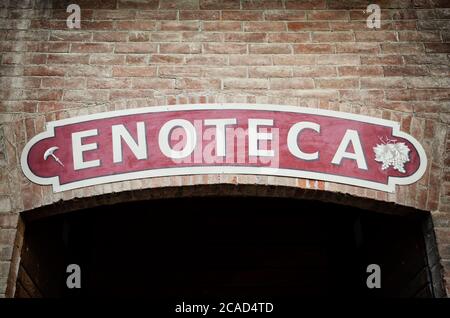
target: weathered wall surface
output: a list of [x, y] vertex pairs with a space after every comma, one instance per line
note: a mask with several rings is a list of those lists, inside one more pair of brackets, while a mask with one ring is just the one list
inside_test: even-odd
[[[448, 289], [450, 285], [450, 76], [450, 10], [448, 0], [385, 0], [377, 2], [382, 8], [381, 28], [373, 30], [366, 27], [368, 1], [295, 0], [191, 0], [164, 1], [152, 0], [100, 0], [96, 1], [2, 0], [0, 7], [0, 295], [11, 295], [17, 269], [18, 256], [13, 246], [20, 246], [23, 231], [18, 226], [17, 213], [59, 201], [135, 189], [211, 183], [278, 185], [346, 193], [354, 196], [392, 202], [432, 212], [440, 254]], [[104, 185], [54, 194], [51, 188], [33, 185], [24, 177], [19, 166], [20, 153], [27, 140], [43, 130], [46, 122], [69, 117], [105, 111], [154, 105], [219, 102], [266, 103], [301, 106], [336, 110], [367, 115], [401, 122], [402, 130], [409, 133], [421, 142], [427, 153], [429, 165], [425, 176], [415, 185], [398, 187], [395, 194], [313, 180], [254, 176], [203, 176], [159, 178]], [[68, 29], [66, 7], [70, 2], [81, 5], [81, 29]]]

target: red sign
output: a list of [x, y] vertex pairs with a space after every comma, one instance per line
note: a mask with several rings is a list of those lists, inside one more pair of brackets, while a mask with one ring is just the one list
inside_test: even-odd
[[31, 139], [23, 150], [21, 161], [23, 171], [30, 180], [41, 185], [52, 185], [55, 192], [99, 184], [150, 177], [203, 174], [253, 174], [295, 177], [328, 181], [393, 192], [396, 184], [402, 185], [414, 183], [421, 178], [426, 169], [427, 161], [423, 148], [413, 137], [400, 131], [399, 123], [376, 118], [326, 110], [274, 105], [222, 104], [202, 104], [146, 108], [108, 112], [51, 122], [47, 123], [47, 130]]

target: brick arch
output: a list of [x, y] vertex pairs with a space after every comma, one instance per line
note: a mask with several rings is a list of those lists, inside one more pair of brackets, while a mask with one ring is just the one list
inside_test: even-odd
[[[387, 201], [383, 201], [375, 198], [360, 197], [346, 193], [337, 192], [318, 188], [317, 181], [312, 180], [294, 179], [296, 184], [282, 184], [282, 178], [271, 184], [263, 184], [254, 182], [262, 176], [229, 176], [232, 181], [227, 183], [226, 180], [220, 180], [220, 175], [200, 176], [205, 183], [191, 184], [183, 184], [190, 176], [158, 178], [157, 187], [141, 189], [124, 189], [118, 192], [113, 192], [63, 200], [22, 212], [18, 220], [17, 236], [15, 242], [15, 251], [11, 266], [6, 295], [10, 297], [14, 295], [17, 272], [15, 268], [20, 265], [20, 253], [26, 227], [26, 223], [53, 216], [101, 206], [113, 205], [120, 203], [165, 199], [195, 197], [255, 197], [286, 198], [300, 200], [311, 200], [358, 208], [378, 213], [392, 214], [404, 216], [421, 213], [428, 216], [424, 224], [423, 233], [428, 236], [425, 243], [426, 250], [429, 255], [432, 288], [434, 294], [438, 297], [444, 297], [445, 293], [441, 273], [442, 269], [436, 250], [436, 243], [430, 214], [425, 211]], [[237, 183], [240, 177], [245, 177], [247, 182]], [[315, 183], [316, 188], [305, 187]], [[168, 182], [178, 182], [179, 184], [168, 185]], [[211, 181], [211, 177], [216, 177], [215, 182]]]
[[[410, 213], [427, 213], [427, 212], [392, 202], [384, 201], [375, 198], [359, 197], [351, 194], [336, 192], [318, 188], [302, 187], [298, 183], [311, 184], [317, 184], [318, 181], [301, 179], [296, 179], [297, 185], [277, 184], [239, 183], [216, 180], [217, 182], [206, 183], [170, 185], [164, 183], [164, 178], [168, 182], [176, 180], [181, 181], [189, 179], [190, 176], [161, 178], [160, 186], [142, 189], [125, 189], [119, 192], [113, 192], [63, 200], [22, 212], [21, 216], [26, 220], [33, 220], [99, 206], [138, 201], [192, 197], [259, 197], [286, 198], [302, 200], [312, 200], [364, 209], [379, 213], [383, 213], [399, 215], [406, 215]], [[205, 181], [213, 177], [219, 178], [224, 176], [216, 175], [212, 176], [200, 175]], [[261, 178], [261, 176], [252, 176], [245, 176], [248, 180]], [[228, 176], [233, 180], [237, 179], [242, 176]]]

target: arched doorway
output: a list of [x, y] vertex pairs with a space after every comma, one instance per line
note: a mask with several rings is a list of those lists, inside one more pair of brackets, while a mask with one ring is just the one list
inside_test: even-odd
[[[427, 227], [430, 217], [422, 211], [409, 210], [399, 215], [375, 212], [339, 204], [285, 197], [223, 196], [213, 195], [205, 197], [194, 196], [189, 197], [156, 199], [99, 206], [38, 219], [23, 215], [26, 223], [25, 238], [15, 297], [135, 296], [178, 299], [185, 297], [274, 297], [313, 296], [389, 297], [433, 297], [437, 295], [431, 265], [434, 242]], [[82, 289], [68, 289], [66, 285], [66, 268], [68, 264], [79, 264], [82, 275]], [[368, 264], [378, 264], [381, 269], [382, 289], [369, 289], [365, 281], [369, 275], [366, 271]]]

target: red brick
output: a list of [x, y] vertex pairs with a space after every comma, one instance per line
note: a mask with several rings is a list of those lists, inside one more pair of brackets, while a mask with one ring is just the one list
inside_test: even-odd
[[448, 61], [447, 56], [443, 55], [436, 55], [432, 54], [434, 55], [407, 55], [403, 56], [404, 61], [405, 59], [405, 64], [425, 64], [440, 65], [438, 64], [448, 65]]
[[257, 67], [249, 67], [249, 77], [260, 78], [281, 77], [292, 77], [292, 68], [288, 67], [274, 66], [259, 66]]
[[345, 42], [354, 41], [353, 33], [351, 32], [313, 32], [312, 35], [312, 41], [315, 42]]
[[167, 64], [180, 64], [184, 62], [184, 58], [183, 56], [175, 55], [170, 55], [156, 54], [152, 54], [150, 60], [152, 64], [158, 64], [160, 64], [158, 63]]
[[202, 75], [202, 71], [200, 67], [194, 66], [160, 66], [158, 69], [158, 75], [161, 77], [170, 77], [168, 78], [175, 77], [199, 77]]
[[220, 11], [203, 10], [201, 11], [196, 10], [194, 11], [180, 11], [179, 14], [179, 19], [182, 20], [219, 20], [220, 18]]
[[[94, 10], [93, 13], [93, 19], [96, 20], [131, 20], [135, 18], [136, 16], [136, 11], [130, 10]], [[82, 15], [82, 18], [84, 18], [84, 15]]]
[[71, 46], [70, 52], [79, 53], [110, 53], [113, 51], [113, 47], [111, 44], [91, 43], [72, 43]]
[[330, 30], [330, 28], [328, 22], [288, 22], [287, 25], [289, 31], [300, 31], [311, 30], [315, 31], [324, 30]]
[[119, 43], [115, 44], [115, 53], [156, 53], [157, 51], [157, 44], [151, 43], [143, 43], [137, 42], [139, 43]]
[[212, 22], [207, 21], [203, 23], [203, 30], [206, 31], [240, 31], [242, 30], [242, 26], [240, 21], [210, 21]]
[[156, 67], [152, 66], [135, 66], [137, 67], [129, 66], [114, 66], [113, 69], [113, 76], [118, 77], [130, 77], [139, 76], [143, 77], [150, 76], [156, 76]]
[[107, 101], [108, 99], [109, 91], [105, 90], [66, 90], [64, 93], [63, 100], [66, 101], [94, 101], [98, 102], [99, 101]]
[[2, 89], [23, 88], [39, 88], [41, 80], [40, 78], [34, 77], [3, 77], [1, 83], [0, 81], [0, 86]]
[[334, 53], [335, 49], [334, 45], [328, 44], [294, 44], [293, 46], [292, 44], [294, 54], [305, 54], [318, 53], [316, 54], [325, 53]]
[[160, 9], [182, 9], [180, 10], [187, 9], [199, 9], [199, 6], [198, 1], [186, 0], [162, 0], [164, 1], [160, 1]]
[[423, 46], [422, 44], [408, 43], [383, 43], [385, 44], [381, 44], [382, 53], [386, 53], [411, 54], [415, 54], [424, 52]]
[[84, 21], [83, 24], [83, 30], [112, 30], [114, 26], [113, 25], [112, 21]]
[[182, 41], [185, 42], [223, 42], [224, 37], [223, 33], [219, 32], [183, 32], [182, 35]]
[[70, 108], [73, 107], [74, 103], [66, 102], [44, 101], [40, 101], [38, 107], [39, 112], [44, 113], [57, 111]]
[[338, 68], [339, 76], [359, 76], [363, 77], [372, 76], [383, 76], [383, 68], [380, 66], [341, 66], [339, 67]]
[[403, 61], [401, 56], [397, 55], [383, 55], [381, 56], [361, 56], [361, 64], [376, 65], [399, 65], [403, 64]]
[[316, 87], [320, 88], [329, 89], [347, 89], [358, 88], [359, 86], [359, 81], [357, 78], [341, 79], [325, 79], [322, 78], [318, 79], [313, 80], [315, 81]]
[[158, 9], [159, 4], [160, 0], [147, 0], [143, 2], [144, 1], [138, 0], [117, 0], [117, 8], [122, 9], [138, 9], [149, 10]]
[[186, 78], [180, 78], [176, 80], [176, 88], [179, 89], [220, 89], [221, 87], [221, 80], [219, 79], [214, 79], [208, 78], [208, 79]]
[[181, 22], [175, 21], [162, 21], [160, 25], [160, 26], [159, 30], [166, 31], [198, 31], [200, 30], [200, 26], [199, 22], [195, 21], [185, 21]]
[[0, 231], [0, 245], [9, 245], [13, 247], [16, 236], [17, 230], [14, 228], [5, 228]]
[[296, 77], [333, 77], [337, 75], [337, 72], [335, 67], [329, 66], [298, 66], [293, 68], [293, 76]]
[[232, 55], [229, 57], [229, 61], [230, 65], [271, 65], [272, 61], [270, 56], [258, 55], [240, 55], [234, 56], [236, 55]]
[[273, 57], [273, 64], [276, 65], [308, 65], [315, 64], [316, 62], [316, 56], [314, 55], [279, 55]]
[[103, 89], [120, 88], [122, 89], [131, 87], [131, 79], [127, 78], [92, 78], [87, 80], [87, 88], [90, 89]]
[[409, 88], [446, 88], [450, 87], [450, 78], [446, 77], [435, 78], [431, 77], [408, 77], [404, 79], [406, 81]]
[[286, 0], [285, 2], [286, 9], [325, 9], [326, 7], [326, 0], [300, 0], [302, 1], [296, 0]]
[[74, 77], [70, 78], [54, 77], [45, 77], [47, 78], [42, 78], [42, 81], [41, 88], [55, 88], [76, 89], [83, 89], [87, 86], [85, 85], [86, 81], [85, 78]]
[[267, 34], [265, 33], [225, 33], [225, 41], [228, 42], [265, 42], [267, 38]]
[[337, 43], [336, 46], [336, 53], [353, 53], [372, 54], [377, 54], [381, 52], [380, 45], [377, 43]]
[[247, 68], [245, 67], [206, 67], [201, 70], [201, 76], [206, 77], [214, 77], [218, 78], [225, 77], [247, 77]]
[[130, 32], [128, 36], [128, 40], [131, 42], [148, 42], [150, 39], [150, 34], [145, 32], [137, 31], [133, 32]]
[[177, 11], [175, 10], [161, 10], [143, 11], [139, 10], [135, 13], [137, 14], [137, 19], [152, 20], [176, 20], [177, 18]]
[[198, 56], [186, 57], [186, 64], [189, 65], [226, 65], [227, 63], [227, 57], [223, 56], [218, 56], [210, 55], [212, 56], [204, 55], [200, 55], [202, 56]]
[[[417, 30], [417, 22], [415, 21], [393, 21], [391, 27], [392, 29], [397, 30]], [[387, 26], [386, 27], [387, 29]]]
[[227, 20], [246, 21], [252, 21], [263, 20], [263, 11], [237, 11], [233, 10], [231, 11], [222, 11], [222, 20]]
[[440, 76], [449, 77], [450, 75], [450, 65], [432, 65], [428, 67], [429, 72], [428, 73], [434, 76]]
[[247, 44], [239, 43], [208, 43], [203, 45], [203, 52], [207, 54], [243, 54], [247, 53]]
[[6, 35], [6, 40], [27, 41], [47, 41], [49, 37], [49, 31], [17, 31], [9, 30]]
[[46, 64], [47, 59], [47, 55], [45, 54], [32, 54], [24, 53], [6, 52], [8, 53], [3, 53], [2, 56], [1, 63], [4, 64], [11, 64], [9, 65], [20, 64], [26, 65], [35, 64]]
[[164, 43], [160, 44], [160, 53], [165, 54], [169, 53], [174, 54], [196, 54], [201, 53], [202, 47], [200, 43]]
[[173, 79], [169, 79], [149, 78], [134, 78], [132, 81], [132, 86], [133, 88], [142, 89], [172, 89], [174, 88], [175, 80]]
[[252, 9], [250, 10], [257, 9], [281, 9], [283, 8], [283, 4], [282, 0], [241, 0], [241, 8], [245, 10]]
[[95, 32], [93, 35], [93, 40], [96, 42], [125, 42], [127, 39], [128, 33], [124, 32]]
[[360, 63], [359, 56], [351, 55], [346, 55], [343, 54], [339, 55], [322, 55], [317, 57], [317, 64], [322, 65], [359, 65]]
[[75, 77], [92, 77], [90, 76], [99, 77], [110, 77], [111, 75], [110, 67], [106, 66], [83, 65], [67, 65], [66, 67], [65, 65], [66, 71], [66, 76]]
[[283, 22], [269, 22], [263, 21], [265, 22], [256, 21], [258, 22], [244, 22], [244, 31], [249, 32], [262, 32], [266, 31], [273, 32], [282, 31], [286, 31], [286, 24]]
[[[47, 42], [45, 43], [32, 43], [28, 45], [27, 46], [27, 51], [32, 52], [45, 52], [58, 53], [62, 53], [69, 52], [69, 43], [63, 42], [57, 42], [53, 43], [51, 42]], [[31, 47], [31, 44], [37, 44], [37, 46], [35, 47]]]
[[47, 60], [48, 64], [88, 64], [89, 62], [89, 55], [85, 54], [49, 54]]
[[83, 42], [90, 41], [92, 37], [92, 33], [91, 32], [81, 31], [60, 31], [52, 30], [50, 36], [50, 41], [72, 41]]
[[306, 32], [302, 33], [297, 32], [295, 33], [268, 33], [268, 42], [279, 43], [299, 43], [310, 42], [310, 37], [309, 33]]
[[364, 89], [383, 89], [402, 88], [406, 88], [406, 84], [404, 80], [401, 78], [385, 78], [379, 77], [381, 78], [361, 78], [361, 88]]
[[126, 64], [129, 65], [147, 65], [149, 61], [149, 56], [147, 55], [127, 55], [126, 58]]
[[408, 113], [412, 113], [413, 111], [413, 105], [409, 102], [399, 102], [383, 101], [381, 98], [380, 100], [376, 100], [372, 102], [374, 107], [379, 108], [391, 110], [401, 112]]
[[450, 53], [450, 43], [425, 43], [425, 49], [427, 53]]
[[351, 90], [339, 90], [339, 93], [342, 100], [347, 101], [375, 101], [382, 100], [384, 97], [384, 91], [380, 90], [367, 90], [353, 89]]
[[356, 41], [363, 42], [368, 42], [372, 41], [381, 42], [386, 42], [390, 41], [393, 42], [397, 41], [396, 34], [395, 32], [389, 31], [356, 31], [355, 34]]
[[440, 42], [441, 38], [439, 32], [433, 32], [411, 31], [401, 31], [399, 32], [398, 33], [399, 41], [402, 42]]
[[249, 53], [254, 54], [282, 54], [291, 53], [291, 48], [289, 45], [285, 44], [249, 44]]
[[155, 21], [141, 20], [134, 20], [130, 21], [117, 21], [116, 24], [116, 28], [119, 30], [148, 30], [153, 31], [151, 30], [156, 30], [156, 23]]
[[121, 55], [104, 55], [97, 54], [93, 55], [90, 55], [90, 64], [99, 65], [119, 65], [124, 64], [125, 60], [125, 56]]
[[429, 73], [426, 67], [422, 66], [385, 66], [383, 67], [384, 71], [384, 75], [387, 76], [423, 76]]
[[[337, 31], [345, 31], [360, 30], [362, 31], [367, 29], [366, 21], [362, 21], [342, 22], [335, 22], [331, 21], [330, 23], [329, 21], [330, 30]], [[372, 31], [375, 32], [379, 32], [377, 31]]]
[[181, 33], [178, 32], [174, 33], [164, 32], [158, 33], [160, 32], [156, 33], [151, 33], [150, 40], [153, 42], [179, 42], [181, 39]]
[[125, 89], [121, 90], [111, 90], [110, 95], [110, 99], [111, 101], [124, 100], [131, 99], [135, 99], [140, 98], [138, 99], [149, 98], [154, 98], [154, 90], [152, 89], [135, 89], [129, 90]]
[[24, 75], [27, 76], [64, 76], [65, 74], [65, 68], [63, 67], [47, 66], [29, 66], [24, 69]]
[[309, 89], [314, 88], [314, 82], [312, 79], [308, 78], [293, 78], [288, 80], [284, 79], [271, 78], [270, 81], [270, 88], [273, 89]]
[[324, 20], [328, 21], [339, 20], [349, 20], [349, 12], [347, 11], [339, 11], [325, 10], [322, 10], [318, 11], [313, 11], [308, 13], [307, 15], [307, 19], [310, 20]]
[[240, 9], [240, 1], [232, 0], [200, 0], [200, 9], [217, 9], [221, 10], [234, 9]]
[[223, 81], [223, 85], [224, 89], [267, 89], [268, 87], [268, 80], [266, 79], [224, 79]]
[[43, 101], [50, 101], [54, 100], [56, 101], [61, 100], [61, 99], [63, 92], [62, 90], [48, 89], [32, 89], [28, 90], [24, 90], [23, 92], [24, 96], [26, 99]]
[[306, 15], [305, 11], [295, 11], [275, 10], [271, 10], [269, 11], [265, 11], [264, 15], [265, 19], [266, 20], [271, 21], [269, 20], [276, 21], [295, 21], [304, 20], [306, 19]]

